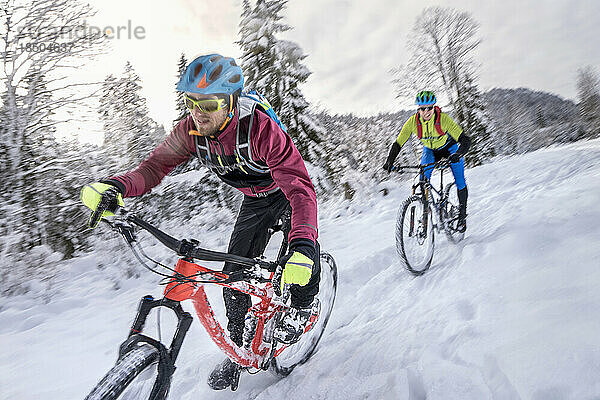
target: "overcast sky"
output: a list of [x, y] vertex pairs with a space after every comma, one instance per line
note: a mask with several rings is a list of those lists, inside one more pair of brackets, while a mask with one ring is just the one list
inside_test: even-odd
[[[304, 63], [313, 73], [302, 89], [308, 101], [315, 105], [340, 113], [352, 112], [363, 115], [412, 107], [413, 92], [402, 99], [395, 99], [389, 69], [407, 61], [406, 38], [422, 8], [434, 5], [447, 6], [470, 12], [480, 25], [480, 35], [483, 40], [476, 54], [477, 61], [481, 63], [479, 83], [482, 89], [524, 87], [551, 92], [570, 99], [576, 99], [575, 77], [577, 68], [590, 64], [600, 72], [600, 1], [557, 0], [553, 1], [509, 0], [486, 2], [472, 0], [428, 1], [369, 0], [365, 1], [318, 0], [290, 0], [285, 13], [285, 21], [294, 29], [285, 33], [283, 38], [295, 41], [308, 56]], [[169, 128], [175, 115], [173, 88], [178, 58], [183, 51], [188, 57], [213, 52], [239, 57], [240, 51], [234, 41], [238, 40], [238, 25], [242, 0], [176, 0], [168, 2], [155, 0], [93, 0], [91, 4], [98, 9], [98, 14], [88, 22], [100, 27], [127, 25], [130, 20], [132, 27], [141, 26], [145, 30], [144, 39], [111, 39], [112, 51], [86, 72], [101, 79], [110, 73], [120, 73], [126, 61], [131, 61], [142, 82], [152, 117]]]

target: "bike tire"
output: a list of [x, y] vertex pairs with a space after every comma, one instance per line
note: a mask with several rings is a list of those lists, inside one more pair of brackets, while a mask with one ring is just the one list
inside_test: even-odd
[[321, 304], [321, 308], [318, 319], [315, 326], [309, 331], [302, 335], [300, 339], [297, 343], [287, 346], [283, 352], [271, 360], [269, 370], [278, 376], [285, 377], [289, 375], [295, 367], [304, 363], [312, 356], [323, 334], [326, 327], [332, 311], [337, 291], [337, 266], [335, 261], [329, 253], [320, 252], [321, 273], [321, 277], [319, 292], [317, 296]]
[[165, 399], [168, 391], [168, 385], [160, 382], [158, 373], [159, 369], [160, 357], [159, 351], [153, 346], [147, 343], [142, 343], [124, 354], [96, 386], [84, 400], [160, 400]]
[[444, 194], [444, 199], [446, 200], [442, 211], [444, 222], [444, 229], [446, 236], [450, 242], [455, 244], [459, 242], [464, 238], [465, 234], [464, 232], [460, 232], [456, 230], [456, 226], [458, 215], [459, 206], [458, 201], [458, 197], [454, 198], [453, 193], [456, 193], [456, 187], [455, 183], [450, 183], [445, 187]]
[[[416, 195], [408, 198], [399, 208], [395, 231], [396, 247], [398, 253], [406, 269], [414, 275], [419, 276], [423, 274], [430, 268], [433, 257], [435, 240], [432, 211], [428, 205], [428, 220], [426, 226], [426, 234], [420, 231], [423, 226], [422, 219], [418, 219], [423, 212], [423, 201], [421, 197]], [[424, 253], [421, 255], [416, 253]]]

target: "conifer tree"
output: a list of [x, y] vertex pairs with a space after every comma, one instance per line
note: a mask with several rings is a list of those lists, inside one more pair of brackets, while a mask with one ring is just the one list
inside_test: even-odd
[[459, 94], [461, 101], [456, 103], [457, 107], [454, 111], [458, 121], [465, 133], [470, 136], [472, 141], [469, 152], [465, 156], [467, 165], [476, 166], [489, 159], [495, 155], [494, 142], [490, 136], [489, 123], [490, 119], [487, 115], [481, 94], [471, 78], [467, 77], [459, 90]]
[[[184, 92], [179, 91], [175, 89], [176, 97], [176, 105], [177, 117], [174, 123], [186, 117], [190, 113], [184, 103]], [[178, 67], [177, 65], [178, 70], [175, 83], [175, 88], [178, 83], [181, 76], [185, 70], [187, 66], [188, 62], [186, 58], [184, 53], [182, 53], [178, 62]]]
[[325, 154], [323, 143], [324, 129], [317, 124], [315, 119], [308, 111], [308, 104], [299, 87], [309, 77], [310, 72], [302, 62], [307, 57], [296, 43], [279, 39], [278, 35], [292, 28], [283, 22], [281, 14], [288, 2], [279, 0], [259, 0], [253, 8], [249, 1], [245, 0], [240, 25], [240, 39], [238, 43], [242, 49], [242, 66], [246, 81], [246, 88], [256, 90], [267, 98], [288, 131], [305, 160], [324, 167]]
[[596, 70], [589, 66], [578, 70], [577, 79], [577, 88], [579, 100], [579, 110], [581, 121], [583, 125], [583, 130], [588, 137], [596, 137], [600, 136], [600, 78]]
[[103, 85], [99, 111], [104, 127], [104, 144], [105, 152], [109, 159], [109, 167], [111, 173], [121, 172], [133, 168], [144, 159], [164, 135], [164, 129], [155, 122], [148, 114], [145, 98], [141, 94], [141, 87], [140, 80], [128, 61], [122, 76], [118, 79], [111, 75], [106, 78]]

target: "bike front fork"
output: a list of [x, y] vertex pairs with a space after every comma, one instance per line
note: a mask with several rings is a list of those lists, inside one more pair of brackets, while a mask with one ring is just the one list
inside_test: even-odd
[[[416, 215], [416, 206], [412, 206], [410, 210], [410, 223], [409, 238], [417, 234], [422, 236], [426, 238], [428, 230], [429, 218], [428, 205], [426, 201], [423, 205], [423, 212], [420, 220], [416, 220], [419, 216]], [[415, 225], [417, 229], [415, 233]], [[417, 228], [423, 228], [421, 229]]]
[[[140, 343], [147, 343], [155, 347], [159, 352], [160, 356], [159, 371], [160, 379], [164, 382], [165, 380], [169, 381], [175, 369], [175, 361], [178, 355], [185, 337], [193, 319], [190, 313], [184, 311], [179, 302], [165, 298], [156, 300], [150, 295], [146, 295], [140, 302], [136, 316], [126, 340], [120, 345], [119, 352], [119, 358], [120, 358]], [[142, 334], [143, 327], [151, 310], [158, 307], [165, 307], [170, 309], [176, 314], [178, 321], [176, 330], [168, 348], [158, 341], [154, 339]]]

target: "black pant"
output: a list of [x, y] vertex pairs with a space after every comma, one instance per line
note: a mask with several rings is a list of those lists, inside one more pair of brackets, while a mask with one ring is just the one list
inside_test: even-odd
[[[236, 255], [253, 258], [262, 255], [268, 243], [270, 236], [268, 230], [276, 224], [278, 220], [290, 206], [289, 202], [281, 190], [280, 190], [265, 197], [253, 197], [245, 196], [240, 209], [229, 243], [228, 252]], [[223, 293], [228, 321], [228, 329], [234, 342], [241, 346], [245, 315], [251, 304], [250, 296], [229, 288], [224, 288]], [[290, 290], [293, 307], [306, 307], [310, 305], [318, 291], [318, 286], [320, 278], [320, 269], [317, 244], [317, 256], [310, 281], [306, 286], [292, 285]], [[245, 268], [241, 265], [232, 263], [225, 263], [223, 271], [228, 272], [236, 271]], [[283, 231], [285, 239], [289, 232]]]

